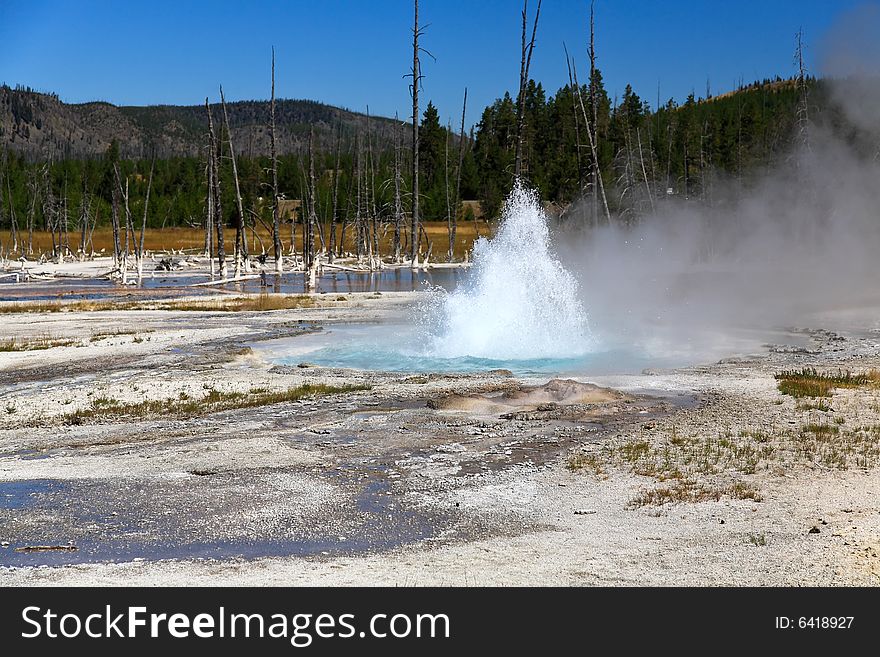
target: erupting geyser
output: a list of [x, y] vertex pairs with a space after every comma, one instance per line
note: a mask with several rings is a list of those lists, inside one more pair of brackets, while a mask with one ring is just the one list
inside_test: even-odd
[[576, 281], [551, 252], [547, 218], [535, 193], [517, 182], [504, 205], [501, 222], [496, 236], [490, 240], [481, 238], [474, 244], [474, 262], [468, 279], [451, 293], [441, 293], [428, 314], [431, 336], [426, 352], [432, 358], [457, 358], [466, 357], [495, 360], [569, 359], [590, 352], [593, 343], [585, 310], [578, 299]]

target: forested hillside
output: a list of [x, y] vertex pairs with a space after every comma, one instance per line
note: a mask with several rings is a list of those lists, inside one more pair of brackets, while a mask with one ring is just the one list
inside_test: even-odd
[[[622, 98], [609, 99], [598, 71], [593, 84], [583, 85], [579, 96], [574, 87], [566, 86], [549, 96], [539, 82], [527, 86], [524, 161], [524, 175], [546, 198], [562, 206], [598, 186], [591, 177], [592, 157], [580, 104], [581, 100], [592, 123], [591, 101], [595, 99], [596, 150], [610, 212], [619, 218], [646, 212], [658, 196], [674, 195], [705, 200], [712, 192], [713, 180], [723, 177], [747, 178], [750, 173], [771, 165], [789, 154], [794, 137], [799, 105], [805, 96], [811, 122], [840, 122], [829, 101], [825, 82], [807, 78], [800, 89], [796, 79], [765, 80], [719, 96], [696, 99], [692, 93], [682, 105], [670, 100], [655, 111], [627, 85]], [[476, 133], [474, 154], [479, 177], [479, 194], [490, 213], [496, 212], [510, 184], [510, 173], [513, 169], [516, 111], [510, 93], [485, 109]]]
[[[649, 212], [661, 198], [672, 196], [696, 202], [712, 202], [716, 181], [732, 178], [747, 186], [750, 176], [788, 156], [800, 133], [799, 122], [829, 126], [866, 149], [855, 128], [844, 123], [830, 101], [829, 83], [811, 78], [764, 80], [718, 96], [665, 102], [658, 111], [628, 86], [621, 98], [609, 98], [598, 69], [589, 85], [564, 87], [549, 95], [540, 83], [529, 81], [526, 93], [522, 176], [539, 190], [544, 199], [564, 209], [579, 197], [593, 200], [576, 206], [588, 222], [603, 219], [629, 221]], [[115, 182], [114, 164], [130, 185], [133, 214], [143, 205], [152, 155], [156, 157], [147, 226], [203, 225], [206, 208], [207, 115], [203, 107], [117, 107], [104, 103], [68, 105], [49, 95], [4, 87], [0, 89], [0, 240], [7, 232], [77, 225], [84, 213], [101, 225], [108, 221]], [[308, 135], [312, 129], [316, 177], [315, 214], [326, 222], [335, 207], [337, 221], [393, 223], [396, 213], [408, 213], [411, 202], [410, 129], [405, 122], [363, 115], [308, 101], [277, 101], [280, 196], [308, 201]], [[457, 199], [479, 199], [485, 218], [495, 218], [513, 179], [517, 108], [507, 93], [484, 110], [470, 134], [460, 139], [458, 130], [440, 124], [438, 109], [429, 103], [422, 116], [420, 129], [421, 211], [425, 220], [472, 219], [471, 207], [458, 204]], [[229, 103], [229, 116], [247, 222], [270, 222], [268, 103], [254, 102]], [[236, 222], [231, 169], [225, 154], [221, 170], [222, 210], [230, 225]], [[594, 126], [595, 164], [585, 118]], [[602, 180], [592, 174], [596, 163]], [[212, 105], [215, 118], [222, 110]]]
[[[16, 152], [34, 159], [64, 159], [102, 156], [115, 140], [123, 158], [148, 158], [154, 153], [158, 158], [203, 156], [205, 147], [206, 111], [204, 106], [183, 106], [161, 105], [141, 107], [119, 107], [103, 102], [67, 104], [54, 95], [38, 93], [29, 89], [0, 86], [0, 141]], [[278, 151], [283, 154], [303, 150], [310, 127], [314, 127], [318, 148], [332, 148], [337, 129], [350, 136], [367, 126], [367, 115], [308, 100], [277, 100], [276, 105]], [[229, 117], [234, 139], [240, 145], [242, 153], [249, 156], [268, 152], [269, 101], [228, 102]], [[395, 121], [379, 118], [371, 121], [375, 138], [387, 140]], [[212, 110], [219, 115], [219, 105], [212, 104]]]

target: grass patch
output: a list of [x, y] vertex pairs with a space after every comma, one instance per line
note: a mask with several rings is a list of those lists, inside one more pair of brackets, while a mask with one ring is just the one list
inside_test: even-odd
[[239, 312], [246, 311], [267, 311], [315, 307], [315, 298], [307, 295], [277, 295], [261, 294], [255, 297], [239, 297], [227, 299], [196, 300], [188, 301], [173, 301], [160, 304], [158, 310]]
[[808, 432], [816, 435], [825, 437], [838, 434], [839, 432], [839, 427], [837, 426], [821, 423], [810, 423], [802, 426], [802, 432]]
[[255, 296], [199, 300], [145, 301], [141, 302], [104, 300], [96, 301], [7, 303], [0, 305], [0, 314], [74, 312], [86, 312], [144, 310], [234, 312], [283, 310], [314, 307], [316, 302], [314, 297], [306, 295], [279, 295], [262, 294]]
[[718, 501], [724, 497], [736, 499], [749, 499], [760, 502], [763, 498], [758, 490], [746, 484], [738, 482], [729, 486], [719, 487], [699, 483], [692, 479], [679, 479], [668, 485], [642, 491], [628, 503], [630, 508], [637, 508], [645, 506], [659, 506], [672, 503], [692, 503], [708, 501]]
[[582, 471], [587, 471], [597, 476], [603, 476], [605, 473], [602, 460], [599, 456], [592, 454], [580, 453], [572, 456], [568, 459], [567, 466], [569, 470], [573, 472]]
[[54, 347], [69, 346], [79, 344], [79, 340], [45, 337], [28, 339], [12, 338], [4, 340], [0, 340], [0, 352], [16, 352], [42, 350], [50, 349]]
[[153, 331], [151, 330], [141, 330], [141, 331], [130, 329], [119, 329], [111, 331], [104, 331], [93, 334], [89, 339], [90, 342], [96, 342], [106, 338], [126, 336], [137, 336], [138, 333], [148, 333]]
[[869, 469], [880, 464], [880, 425], [864, 426], [844, 430], [840, 426], [821, 424], [806, 424], [793, 439], [794, 453], [798, 459], [818, 465], [823, 468], [843, 470], [853, 468]]
[[820, 372], [814, 368], [805, 368], [798, 371], [786, 371], [776, 374], [777, 386], [780, 392], [797, 398], [808, 397], [816, 398], [821, 397], [831, 397], [835, 388], [855, 388], [880, 383], [880, 372], [874, 370], [864, 373], [853, 373], [849, 371], [838, 370], [837, 372]]
[[202, 416], [216, 412], [264, 406], [308, 398], [371, 389], [368, 385], [356, 385], [332, 386], [321, 384], [307, 384], [285, 390], [273, 391], [263, 388], [253, 388], [247, 392], [226, 392], [212, 389], [203, 397], [194, 400], [184, 393], [177, 398], [154, 400], [126, 404], [112, 398], [103, 397], [94, 399], [90, 407], [62, 416], [61, 423], [69, 425], [78, 425], [93, 422], [103, 422], [121, 419], [133, 419], [160, 416], [171, 416], [182, 419]]
[[0, 314], [35, 313], [76, 312], [89, 312], [111, 310], [123, 310], [138, 309], [140, 305], [134, 302], [104, 301], [79, 301], [67, 302], [53, 301], [51, 302], [20, 302], [0, 304]]
[[815, 401], [799, 401], [796, 407], [798, 410], [807, 411], [818, 411], [827, 412], [832, 410], [831, 406], [824, 399], [820, 398]]
[[769, 434], [761, 431], [744, 431], [736, 435], [728, 431], [718, 436], [684, 435], [674, 428], [665, 443], [652, 444], [642, 440], [632, 440], [618, 446], [609, 448], [608, 455], [613, 462], [626, 466], [636, 474], [653, 477], [661, 481], [673, 479], [685, 479], [694, 475], [713, 475], [728, 472], [751, 474], [756, 472], [761, 462], [770, 458], [775, 450]]

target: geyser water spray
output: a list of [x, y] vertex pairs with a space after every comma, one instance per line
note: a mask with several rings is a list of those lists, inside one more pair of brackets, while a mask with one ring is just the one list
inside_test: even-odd
[[547, 219], [536, 193], [517, 181], [503, 208], [501, 222], [496, 235], [490, 240], [481, 237], [475, 244], [472, 269], [466, 281], [451, 293], [439, 292], [427, 314], [429, 334], [426, 355], [435, 358], [456, 358], [467, 357], [496, 360], [523, 360], [579, 357], [590, 351], [593, 345], [586, 312], [578, 298], [576, 280], [560, 263], [551, 250]]

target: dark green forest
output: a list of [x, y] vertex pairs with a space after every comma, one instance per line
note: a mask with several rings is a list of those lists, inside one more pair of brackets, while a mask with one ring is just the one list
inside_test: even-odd
[[[649, 213], [662, 198], [672, 196], [692, 202], [711, 203], [715, 182], [732, 178], [748, 186], [749, 179], [787, 156], [797, 138], [798, 105], [806, 95], [811, 121], [847, 131], [829, 99], [828, 84], [824, 80], [766, 79], [718, 96], [696, 99], [692, 93], [681, 105], [671, 99], [657, 109], [627, 86], [621, 98], [609, 98], [599, 70], [579, 92], [570, 84], [551, 94], [538, 82], [530, 81], [526, 89], [523, 177], [562, 212], [576, 199], [597, 197], [581, 102], [590, 116], [595, 102], [595, 136], [598, 161], [611, 219], [628, 222]], [[136, 216], [142, 206], [152, 157], [126, 158], [115, 141], [101, 156], [47, 159], [17, 149], [6, 128], [0, 166], [0, 231], [44, 229], [50, 216], [60, 216], [73, 227], [85, 211], [102, 226], [109, 221], [114, 163], [130, 182], [132, 211]], [[421, 205], [424, 220], [446, 220], [453, 209], [458, 182], [462, 199], [479, 199], [483, 217], [494, 220], [512, 183], [516, 128], [516, 106], [509, 92], [484, 109], [479, 122], [468, 136], [440, 123], [438, 109], [430, 102], [424, 111], [420, 129]], [[330, 220], [334, 185], [338, 185], [337, 221], [353, 215], [362, 195], [379, 222], [393, 222], [395, 166], [400, 169], [404, 212], [410, 204], [409, 128], [406, 123], [383, 119], [325, 131], [314, 151], [317, 182], [315, 211], [320, 221]], [[206, 203], [206, 156], [165, 156], [156, 158], [147, 226], [203, 226]], [[236, 145], [243, 200], [251, 221], [271, 222], [269, 153], [255, 153], [252, 143]], [[308, 165], [307, 135], [279, 155], [279, 190], [287, 199], [307, 199]], [[6, 111], [14, 117], [16, 135], [26, 126], [43, 120], [32, 104], [9, 100], [35, 92], [18, 90], [5, 94]], [[230, 224], [235, 221], [230, 168], [225, 160], [222, 171], [223, 209]], [[597, 204], [586, 204], [585, 221], [597, 221]], [[474, 219], [469, 206], [459, 218]], [[251, 103], [250, 116], [259, 110]]]

